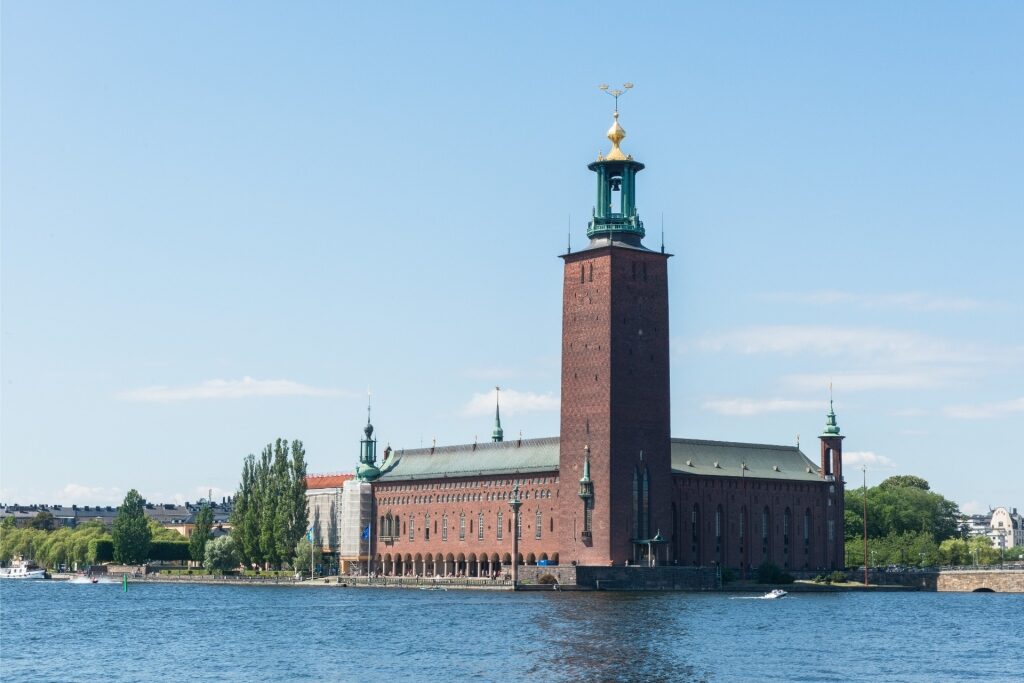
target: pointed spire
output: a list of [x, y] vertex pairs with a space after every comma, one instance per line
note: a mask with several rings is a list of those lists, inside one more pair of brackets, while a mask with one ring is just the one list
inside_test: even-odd
[[503, 442], [503, 431], [500, 420], [500, 387], [496, 386], [495, 388], [496, 392], [496, 401], [495, 424], [492, 433], [492, 442]]
[[821, 436], [824, 437], [835, 437], [840, 435], [840, 429], [837, 424], [836, 415], [834, 411], [832, 392], [832, 385], [830, 381], [829, 387], [830, 397], [830, 409], [826, 419], [826, 425]]
[[371, 439], [374, 429], [371, 421], [372, 393], [368, 388], [367, 420], [366, 426], [364, 432], [367, 439]]

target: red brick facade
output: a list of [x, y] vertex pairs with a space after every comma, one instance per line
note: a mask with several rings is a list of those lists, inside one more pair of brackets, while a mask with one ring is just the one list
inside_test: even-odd
[[521, 530], [519, 553], [521, 564], [535, 564], [539, 561], [550, 561], [553, 565], [563, 560], [559, 553], [559, 479], [557, 471], [512, 477], [471, 477], [410, 482], [381, 483], [373, 486], [377, 513], [372, 551], [378, 572], [395, 575], [436, 575], [487, 576], [511, 564], [513, 533], [513, 515], [508, 503], [514, 486], [519, 485]]
[[[646, 552], [646, 546], [634, 547], [634, 540], [647, 539], [670, 528], [671, 474], [670, 447], [667, 255], [624, 246], [606, 246], [566, 255], [563, 286], [562, 386], [560, 464], [563, 488], [562, 544], [567, 547], [577, 538], [579, 563], [587, 565], [621, 564], [637, 560], [637, 552]], [[588, 447], [594, 494], [590, 539], [584, 533], [584, 505], [576, 489], [583, 472], [584, 448]]]

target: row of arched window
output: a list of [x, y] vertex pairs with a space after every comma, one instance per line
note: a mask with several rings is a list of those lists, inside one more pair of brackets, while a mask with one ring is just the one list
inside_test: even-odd
[[[691, 514], [691, 539], [693, 543], [698, 543], [700, 539], [700, 505], [694, 503]], [[771, 512], [769, 507], [765, 506], [761, 512], [760, 537], [765, 544], [770, 537], [771, 521]], [[723, 536], [723, 524], [724, 514], [723, 507], [720, 503], [716, 508], [714, 516], [714, 531], [716, 542], [720, 542]], [[784, 509], [782, 529], [783, 542], [788, 545], [790, 541], [791, 515], [790, 507]], [[805, 509], [802, 529], [804, 542], [809, 544], [812, 523], [811, 510], [809, 507]], [[747, 524], [747, 511], [746, 506], [742, 506], [739, 511], [738, 539], [743, 540], [745, 535]]]
[[[404, 528], [408, 535], [408, 541], [414, 541], [416, 532], [416, 515], [410, 512], [404, 524], [401, 515], [389, 512], [379, 518], [379, 538], [386, 540], [394, 540], [401, 536]], [[466, 540], [467, 532], [471, 535], [474, 531], [474, 520], [462, 511], [458, 516], [458, 540]], [[486, 525], [485, 512], [478, 512], [475, 519], [476, 539], [484, 542]], [[495, 519], [496, 540], [503, 540], [506, 527], [504, 511], [497, 511]], [[534, 539], [543, 539], [543, 512], [539, 509], [534, 512]], [[442, 513], [440, 523], [441, 541], [448, 541], [449, 513]], [[422, 528], [425, 540], [430, 540], [431, 526], [431, 513], [425, 513]], [[522, 524], [524, 515], [520, 514], [518, 519], [517, 534], [518, 538], [522, 539]], [[554, 532], [554, 519], [552, 515], [549, 519], [549, 531]], [[507, 521], [507, 532], [512, 533], [512, 518]], [[434, 520], [433, 533], [438, 533], [438, 521]]]
[[[389, 506], [394, 505], [417, 504], [480, 502], [505, 501], [511, 499], [511, 492], [507, 491], [499, 492], [471, 493], [456, 493], [413, 496], [398, 496], [382, 498], [379, 504]], [[553, 497], [553, 492], [549, 489], [526, 491], [520, 493], [521, 500], [538, 499], [549, 499]]]

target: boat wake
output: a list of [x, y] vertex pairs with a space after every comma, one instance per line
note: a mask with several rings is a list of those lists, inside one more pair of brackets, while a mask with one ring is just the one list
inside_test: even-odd
[[121, 582], [109, 577], [91, 577], [81, 576], [73, 578], [68, 581], [69, 584], [91, 585], [96, 584], [118, 584]]

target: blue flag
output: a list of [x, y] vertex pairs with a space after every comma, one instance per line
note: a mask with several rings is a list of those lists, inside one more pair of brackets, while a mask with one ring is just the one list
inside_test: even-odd
[[369, 540], [370, 536], [370, 526], [368, 525], [363, 531], [360, 537], [364, 540]]
[[307, 532], [306, 535], [307, 540], [309, 540], [312, 544], [313, 540], [313, 533], [314, 527], [310, 527]]

